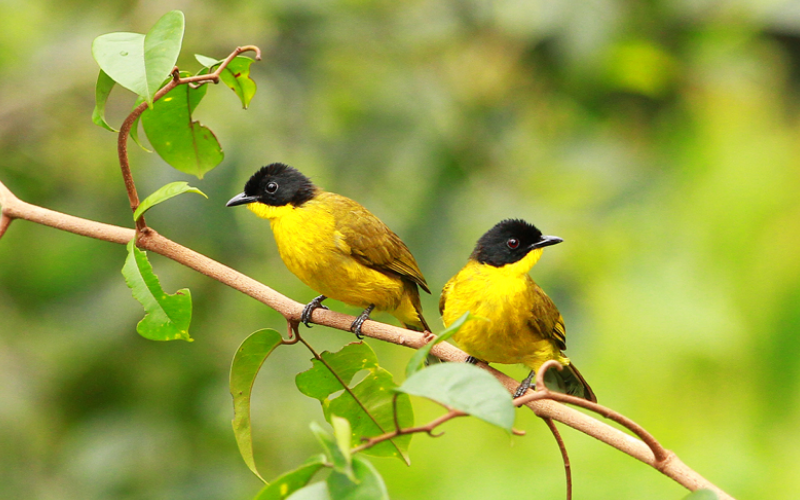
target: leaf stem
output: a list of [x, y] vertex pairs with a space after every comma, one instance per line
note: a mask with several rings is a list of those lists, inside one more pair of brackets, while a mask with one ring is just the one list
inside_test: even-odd
[[[296, 328], [295, 333], [296, 338], [307, 347], [314, 357], [317, 360], [325, 366], [342, 386], [345, 391], [353, 398], [365, 414], [368, 416], [381, 432], [386, 432], [377, 420], [368, 410], [362, 402], [348, 385], [333, 368], [304, 338], [300, 336], [299, 332]], [[403, 458], [403, 454], [399, 446], [392, 440], [392, 444], [400, 455]]]

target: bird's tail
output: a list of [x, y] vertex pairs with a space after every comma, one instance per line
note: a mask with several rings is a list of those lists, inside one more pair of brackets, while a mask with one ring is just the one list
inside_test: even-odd
[[562, 370], [550, 369], [545, 374], [545, 383], [549, 389], [582, 398], [593, 402], [597, 402], [596, 396], [589, 385], [574, 365], [571, 363]]

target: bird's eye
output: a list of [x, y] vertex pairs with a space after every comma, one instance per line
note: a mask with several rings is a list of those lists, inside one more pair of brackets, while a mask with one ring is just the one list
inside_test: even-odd
[[278, 184], [275, 182], [269, 182], [266, 186], [266, 191], [271, 194], [276, 192], [278, 189]]
[[510, 249], [514, 249], [518, 248], [519, 244], [519, 240], [515, 238], [511, 238], [507, 241], [507, 245]]

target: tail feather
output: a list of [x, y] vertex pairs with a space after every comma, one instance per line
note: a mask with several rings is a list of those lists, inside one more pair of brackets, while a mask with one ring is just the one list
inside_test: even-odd
[[591, 388], [575, 366], [574, 364], [569, 364], [561, 371], [553, 369], [547, 371], [545, 375], [545, 383], [549, 389], [582, 398], [592, 402], [597, 402], [596, 396]]

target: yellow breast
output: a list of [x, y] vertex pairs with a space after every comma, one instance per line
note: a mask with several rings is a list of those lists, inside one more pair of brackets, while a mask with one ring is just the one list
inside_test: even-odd
[[398, 307], [404, 292], [402, 281], [363, 265], [353, 258], [342, 233], [337, 230], [334, 207], [338, 195], [322, 191], [314, 198], [298, 207], [290, 205], [275, 207], [257, 203], [249, 204], [248, 208], [260, 217], [269, 219], [280, 255], [287, 268], [307, 285], [319, 293], [336, 300], [362, 308], [373, 304], [380, 310], [392, 311]]
[[[537, 295], [534, 290], [535, 285], [525, 271], [533, 264], [526, 263], [509, 265], [499, 268], [471, 261], [446, 285], [443, 318], [445, 326], [449, 325], [467, 311], [480, 318], [468, 322], [454, 335], [454, 340], [469, 354], [484, 361], [511, 364], [522, 363], [536, 370], [547, 359], [567, 360], [550, 340], [543, 337], [530, 326]], [[529, 257], [538, 260], [539, 255]]]

